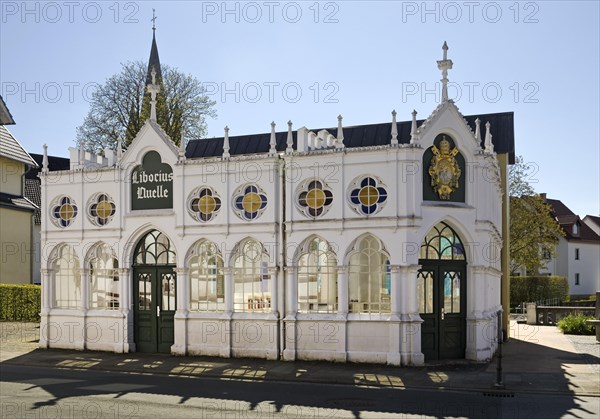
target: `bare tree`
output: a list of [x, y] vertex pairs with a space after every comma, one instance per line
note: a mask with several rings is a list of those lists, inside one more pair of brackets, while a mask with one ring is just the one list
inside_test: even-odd
[[[147, 73], [146, 66], [142, 61], [124, 63], [120, 72], [112, 76], [93, 93], [89, 111], [82, 125], [77, 128], [77, 143], [82, 145], [87, 151], [100, 152], [104, 147], [115, 148], [118, 138], [123, 137], [125, 145], [129, 145], [149, 117], [150, 112], [149, 99], [145, 86]], [[206, 134], [206, 117], [215, 117], [216, 113], [213, 107], [216, 102], [209, 99], [202, 84], [195, 77], [182, 73], [178, 69], [163, 65], [161, 68], [162, 78], [156, 81], [161, 87], [161, 91], [157, 97], [157, 122], [176, 144], [180, 143], [182, 128], [185, 132], [186, 138], [203, 138]]]

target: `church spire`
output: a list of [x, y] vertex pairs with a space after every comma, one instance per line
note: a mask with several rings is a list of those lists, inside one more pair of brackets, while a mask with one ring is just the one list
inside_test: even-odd
[[156, 73], [156, 79], [162, 84], [162, 76], [158, 50], [155, 37], [156, 26], [155, 24], [157, 18], [155, 14], [155, 9], [153, 9], [153, 17], [151, 20], [153, 24], [152, 28], [153, 32], [153, 37], [147, 73], [146, 81], [146, 85], [152, 84], [152, 77], [151, 73], [153, 68]]

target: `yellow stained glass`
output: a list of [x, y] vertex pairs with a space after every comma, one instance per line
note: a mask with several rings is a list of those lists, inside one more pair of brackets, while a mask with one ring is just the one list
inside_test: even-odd
[[324, 192], [320, 189], [312, 189], [306, 194], [306, 199], [307, 205], [311, 208], [316, 209], [320, 208], [324, 205], [326, 197]]
[[199, 211], [203, 213], [204, 214], [210, 214], [215, 210], [216, 206], [216, 203], [215, 198], [209, 195], [205, 195], [201, 197], [200, 198], [198, 204]]
[[112, 214], [112, 207], [110, 203], [106, 201], [101, 201], [97, 204], [96, 211], [99, 218], [105, 219], [111, 216]]
[[379, 194], [376, 187], [370, 186], [366, 186], [361, 189], [358, 197], [361, 204], [366, 206], [370, 206], [378, 202]]
[[253, 213], [259, 210], [261, 205], [261, 199], [258, 194], [253, 192], [248, 192], [243, 198], [242, 205], [245, 211], [249, 213]]
[[60, 211], [60, 217], [64, 220], [70, 220], [74, 215], [74, 210], [72, 205], [69, 204], [65, 204], [61, 206]]

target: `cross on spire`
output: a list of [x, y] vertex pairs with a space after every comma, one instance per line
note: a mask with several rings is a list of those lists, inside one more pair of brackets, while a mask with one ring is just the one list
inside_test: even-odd
[[156, 29], [155, 23], [157, 18], [155, 15], [155, 10], [154, 8], [152, 9], [153, 13], [153, 18], [150, 20], [154, 23], [153, 24], [152, 30], [155, 31]]

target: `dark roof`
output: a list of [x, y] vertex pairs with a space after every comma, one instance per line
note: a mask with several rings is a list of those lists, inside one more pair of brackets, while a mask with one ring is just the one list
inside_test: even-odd
[[[49, 171], [70, 170], [70, 159], [61, 157], [52, 156], [48, 156]], [[30, 155], [33, 159], [39, 166], [36, 168], [32, 168], [27, 171], [25, 175], [26, 179], [37, 179], [42, 167], [43, 155], [39, 154], [31, 153]]]
[[[568, 208], [562, 201], [553, 199], [546, 199], [546, 201], [552, 208], [553, 215], [566, 234], [565, 238], [569, 241], [587, 241], [600, 242], [600, 236], [593, 231], [587, 224], [582, 222], [579, 217]], [[577, 222], [579, 229], [579, 235], [573, 235], [573, 225]]]
[[[489, 121], [491, 125], [491, 132], [493, 136], [494, 149], [498, 153], [509, 153], [509, 163], [514, 163], [514, 130], [513, 111], [503, 113], [475, 115], [464, 117], [473, 129], [475, 125], [474, 120], [479, 118], [483, 124]], [[351, 148], [371, 146], [388, 145], [391, 140], [391, 121], [384, 123], [343, 127], [344, 143], [345, 147]], [[231, 155], [240, 155], [260, 153], [267, 153], [270, 148], [270, 133], [233, 136], [229, 137]], [[192, 158], [215, 157], [223, 154], [223, 137], [216, 138], [190, 140], [186, 148], [186, 158]], [[398, 130], [398, 139], [400, 143], [405, 144], [409, 143], [410, 139], [411, 121], [397, 122]], [[276, 132], [276, 149], [281, 152], [286, 150], [287, 131]], [[323, 129], [334, 135], [338, 132], [336, 127], [309, 129], [316, 133]], [[293, 147], [297, 150], [297, 135], [294, 131]], [[419, 120], [418, 125], [422, 124], [424, 120]]]
[[41, 214], [40, 210], [41, 206], [41, 186], [39, 178], [34, 179], [30, 179], [26, 178], [24, 188], [25, 186], [24, 192], [25, 198], [26, 198], [38, 207], [34, 212], [34, 223], [37, 225], [41, 225]]
[[0, 206], [2, 207], [15, 209], [20, 210], [34, 211], [36, 209], [36, 205], [35, 205], [26, 198], [23, 197], [2, 192], [0, 192]]
[[[41, 184], [38, 175], [42, 168], [43, 154], [30, 154], [39, 167], [30, 168], [25, 174], [25, 183], [24, 194], [27, 199], [32, 202], [38, 207], [34, 213], [34, 222], [37, 226], [41, 224], [41, 215], [40, 211], [41, 205]], [[70, 159], [61, 157], [48, 156], [49, 171], [70, 170]]]
[[12, 116], [1, 95], [0, 96], [0, 125], [10, 125], [15, 124], [15, 122]]
[[598, 216], [591, 215], [587, 215], [583, 218], [588, 218], [597, 225], [600, 226], [600, 217]]
[[152, 80], [151, 73], [153, 66], [156, 72], [156, 81], [162, 80], [162, 75], [159, 57], [158, 50], [155, 38], [155, 33], [153, 33], [153, 37], [147, 72], [146, 85], [152, 84]]
[[0, 125], [0, 156], [23, 163], [28, 166], [32, 167], [37, 166], [35, 162], [16, 139], [8, 130], [4, 125]]

